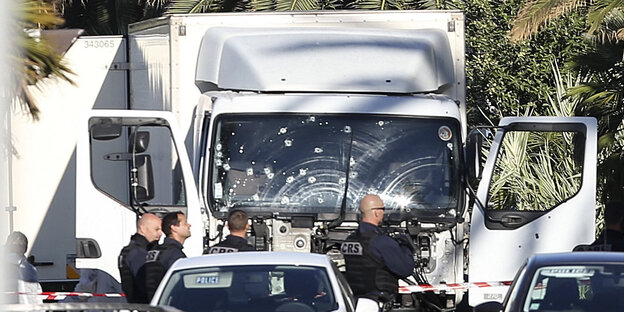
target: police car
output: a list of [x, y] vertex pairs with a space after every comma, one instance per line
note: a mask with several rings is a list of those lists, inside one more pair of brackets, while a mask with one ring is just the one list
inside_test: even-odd
[[503, 302], [487, 302], [476, 306], [474, 312], [504, 311], [508, 312], [531, 311], [600, 312], [609, 312], [622, 311], [624, 306], [624, 252], [567, 252], [565, 253], [537, 254], [530, 257], [520, 269]]
[[[225, 312], [252, 311], [262, 312], [277, 311], [318, 312], [341, 311], [356, 311], [356, 301], [343, 275], [326, 255], [306, 253], [286, 252], [239, 252], [206, 255], [177, 260], [165, 275], [150, 304], [158, 306], [169, 306], [189, 312], [200, 311], [221, 311]], [[369, 307], [373, 303], [360, 299], [358, 311]]]

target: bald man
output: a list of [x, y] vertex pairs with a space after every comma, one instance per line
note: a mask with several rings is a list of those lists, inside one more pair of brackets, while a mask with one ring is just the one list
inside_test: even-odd
[[408, 277], [413, 273], [414, 267], [413, 253], [411, 248], [404, 244], [400, 244], [382, 231], [379, 227], [384, 217], [385, 206], [379, 195], [369, 194], [362, 198], [360, 203], [361, 221], [357, 230], [349, 236], [341, 246], [341, 252], [344, 256], [346, 264], [346, 276], [355, 296], [372, 299], [383, 305], [385, 310], [390, 306], [398, 290], [398, 279]]
[[118, 260], [118, 267], [120, 271], [122, 288], [129, 303], [149, 303], [143, 284], [143, 278], [139, 276], [139, 269], [143, 266], [148, 250], [152, 248], [158, 241], [162, 234], [161, 219], [157, 216], [150, 213], [145, 213], [137, 222], [137, 233], [132, 236], [129, 244], [121, 250]]

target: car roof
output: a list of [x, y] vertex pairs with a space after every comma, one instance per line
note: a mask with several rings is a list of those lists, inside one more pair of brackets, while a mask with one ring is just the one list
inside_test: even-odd
[[597, 263], [615, 263], [624, 264], [624, 252], [592, 252], [578, 251], [576, 252], [548, 253], [533, 255], [529, 260], [530, 265], [539, 267], [547, 265], [568, 264]]
[[291, 252], [273, 252], [263, 251], [255, 252], [241, 252], [212, 254], [186, 258], [181, 259], [175, 262], [170, 270], [175, 270], [205, 267], [217, 266], [221, 267], [226, 266], [249, 265], [284, 265], [311, 266], [326, 267], [331, 266], [329, 258], [323, 254]]

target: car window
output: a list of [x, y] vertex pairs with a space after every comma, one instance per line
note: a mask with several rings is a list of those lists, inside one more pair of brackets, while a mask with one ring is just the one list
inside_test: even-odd
[[325, 312], [335, 310], [337, 304], [326, 269], [321, 267], [299, 266], [281, 266], [248, 265], [244, 266], [229, 266], [191, 269], [175, 271], [167, 282], [162, 294], [158, 301], [158, 305], [168, 305], [188, 312], [201, 311], [226, 311], [230, 312], [245, 311], [253, 311], [266, 312], [279, 310], [288, 311], [315, 312]]
[[624, 304], [624, 265], [586, 265], [552, 266], [544, 267], [537, 270], [534, 275], [522, 311], [598, 311], [602, 312], [619, 311]]

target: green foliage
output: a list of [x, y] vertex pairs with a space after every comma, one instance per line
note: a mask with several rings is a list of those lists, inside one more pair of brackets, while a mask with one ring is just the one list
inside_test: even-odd
[[601, 201], [606, 202], [610, 200], [624, 199], [624, 149], [624, 63], [622, 59], [624, 52], [624, 42], [617, 40], [617, 34], [624, 24], [624, 14], [617, 12], [603, 22], [601, 28], [588, 38], [591, 48], [580, 52], [570, 64], [570, 68], [590, 78], [588, 82], [568, 90], [569, 95], [582, 101], [577, 110], [578, 115], [594, 116], [598, 119], [599, 147], [598, 183], [602, 192]]
[[84, 29], [86, 35], [123, 35], [128, 33], [128, 25], [137, 22], [154, 17], [161, 16], [164, 8], [162, 6], [164, 2], [156, 0], [152, 1], [107, 0], [85, 0], [81, 1], [61, 0], [58, 5], [63, 12], [63, 16], [66, 21], [65, 28], [79, 28]]
[[432, 8], [436, 4], [431, 0], [171, 0], [166, 9], [166, 14], [181, 13], [197, 13], [220, 12], [245, 11], [298, 11], [321, 10], [359, 9], [366, 10], [408, 10]]
[[583, 49], [587, 45], [581, 39], [585, 23], [579, 14], [574, 14], [555, 21], [531, 40], [515, 44], [510, 41], [508, 33], [522, 1], [518, 0], [507, 1], [497, 0], [467, 0], [469, 1], [445, 3], [442, 8], [457, 7], [466, 13], [466, 50], [467, 104], [469, 111], [469, 122], [473, 124], [482, 124], [489, 119], [496, 123], [502, 116], [519, 115], [528, 108], [543, 116], [548, 106], [545, 97], [555, 89], [551, 74], [551, 63], [556, 62], [562, 64], [571, 59], [575, 52]]
[[561, 133], [557, 132], [539, 132], [513, 131], [505, 134], [500, 153], [497, 159], [488, 201], [490, 208], [523, 211], [538, 211], [551, 209], [580, 190], [581, 180], [581, 166], [571, 157], [574, 153], [575, 134], [570, 132]]
[[[497, 159], [491, 186], [489, 201], [491, 209], [508, 209], [530, 211], [548, 210], [575, 194], [580, 189], [582, 168], [577, 158], [573, 157], [579, 147], [575, 144], [578, 140], [575, 133], [513, 131], [506, 134], [503, 141], [500, 154]], [[553, 95], [548, 97], [548, 105], [544, 112], [546, 115], [564, 117], [572, 116], [580, 101], [566, 96], [566, 89], [576, 86], [584, 82], [580, 77], [574, 78], [571, 74], [563, 75], [555, 64], [552, 68], [552, 76], [555, 82], [555, 91]], [[525, 115], [533, 115], [528, 110]]]

